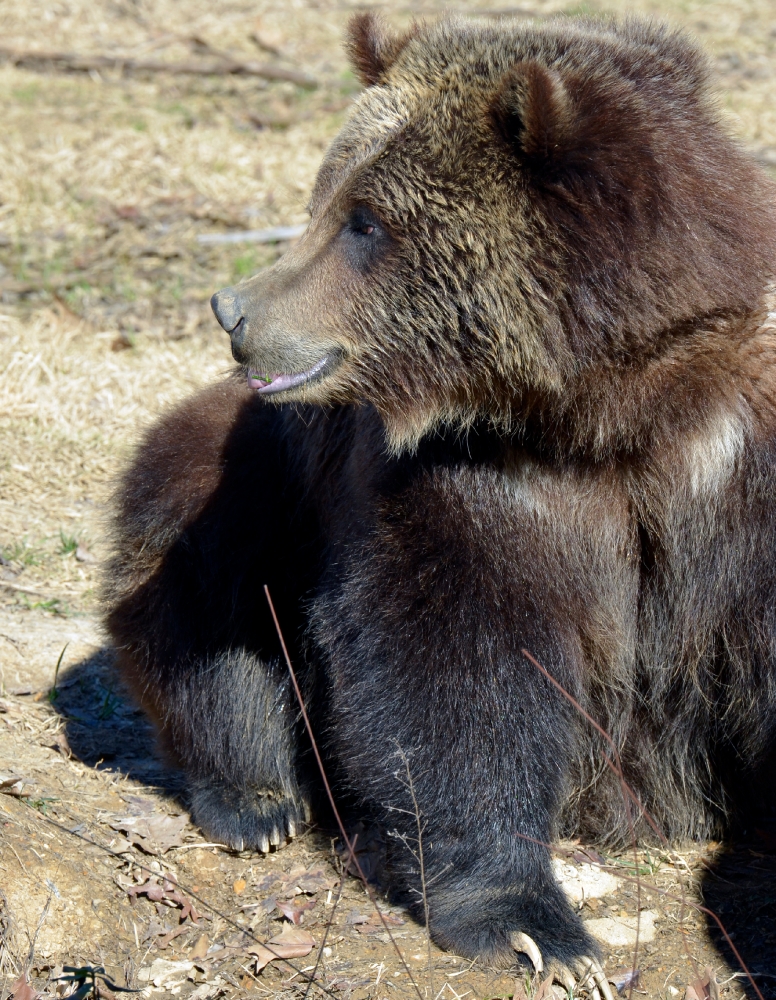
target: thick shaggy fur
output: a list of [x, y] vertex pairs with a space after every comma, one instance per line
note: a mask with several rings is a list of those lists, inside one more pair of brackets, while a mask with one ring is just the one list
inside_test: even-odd
[[[214, 308], [261, 394], [316, 366], [311, 376], [265, 400], [233, 380], [204, 391], [151, 429], [120, 489], [108, 621], [127, 678], [191, 779], [193, 815], [211, 837], [263, 849], [293, 833], [306, 814], [312, 785], [298, 718], [260, 587], [270, 585], [336, 786], [401, 834], [414, 835], [403, 758], [409, 763], [426, 830], [431, 929], [437, 941], [464, 955], [509, 962], [509, 932], [527, 931], [548, 958], [571, 960], [593, 949], [551, 874], [547, 842], [562, 829], [615, 840], [628, 836], [624, 807], [597, 736], [520, 652], [525, 648], [607, 728], [619, 747], [629, 781], [669, 837], [709, 835], [730, 823], [738, 802], [768, 797], [763, 778], [776, 736], [776, 321], [770, 281], [776, 269], [775, 195], [763, 176], [721, 131], [706, 95], [704, 61], [684, 37], [644, 23], [555, 22], [537, 27], [477, 26], [450, 20], [394, 38], [367, 14], [352, 24], [351, 54], [368, 87], [323, 163], [311, 204], [312, 226], [276, 267], [214, 298]], [[391, 864], [398, 889], [417, 889], [417, 876], [398, 839]]]

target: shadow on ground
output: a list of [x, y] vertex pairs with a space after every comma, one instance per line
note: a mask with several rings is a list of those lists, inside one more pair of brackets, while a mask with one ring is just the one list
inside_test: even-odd
[[110, 647], [104, 647], [94, 654], [70, 667], [59, 676], [52, 702], [65, 721], [65, 733], [70, 751], [81, 762], [91, 767], [123, 774], [180, 800], [185, 787], [182, 774], [166, 765], [157, 753], [154, 731], [143, 712], [136, 707], [123, 689], [114, 666], [114, 653]]
[[[153, 727], [125, 693], [114, 667], [114, 652], [108, 646], [61, 672], [52, 703], [64, 720], [67, 743], [74, 757], [89, 767], [125, 775], [187, 808], [184, 775], [166, 765], [156, 752]], [[746, 835], [728, 845], [708, 867], [701, 886], [703, 904], [718, 914], [745, 964], [754, 975], [764, 1000], [776, 1000], [776, 817], [757, 821]], [[708, 932], [720, 955], [734, 968], [741, 967], [712, 918], [707, 918]], [[753, 1000], [758, 996], [746, 979], [739, 978], [724, 995], [734, 997], [743, 994]]]
[[[719, 916], [741, 958], [755, 978], [763, 996], [768, 1000], [776, 997], [776, 818], [758, 820], [747, 833], [730, 844], [707, 872], [702, 887], [703, 903]], [[739, 967], [735, 955], [714, 921], [710, 917], [707, 922], [711, 939], [733, 968]], [[739, 985], [748, 997], [756, 998], [757, 994], [745, 979], [739, 979]]]

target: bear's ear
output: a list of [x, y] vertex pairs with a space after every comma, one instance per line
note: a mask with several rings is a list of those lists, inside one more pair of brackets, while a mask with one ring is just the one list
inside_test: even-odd
[[377, 84], [418, 30], [417, 24], [403, 35], [391, 33], [382, 18], [373, 12], [361, 12], [353, 16], [349, 22], [346, 46], [349, 57], [362, 83], [366, 86]]
[[538, 165], [549, 165], [560, 162], [570, 150], [575, 138], [575, 115], [568, 92], [559, 73], [531, 60], [516, 64], [503, 78], [491, 106], [492, 116], [498, 133], [523, 159]]

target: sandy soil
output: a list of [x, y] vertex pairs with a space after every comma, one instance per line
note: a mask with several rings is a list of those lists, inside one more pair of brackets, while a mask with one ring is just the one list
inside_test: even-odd
[[[149, 421], [173, 402], [229, 367], [228, 343], [206, 307], [211, 291], [271, 263], [288, 245], [210, 245], [197, 236], [299, 223], [320, 158], [358, 88], [341, 50], [342, 29], [353, 7], [319, 0], [205, 2], [201, 0], [0, 0], [4, 49], [218, 63], [220, 55], [304, 71], [319, 82], [315, 89], [254, 77], [123, 71], [117, 67], [75, 73], [50, 65], [19, 66], [0, 60], [0, 515], [0, 997], [26, 998], [19, 976], [48, 996], [118, 995], [119, 987], [184, 997], [305, 996], [312, 975], [315, 996], [445, 999], [531, 996], [541, 979], [479, 967], [437, 950], [410, 916], [380, 897], [385, 928], [360, 882], [346, 873], [329, 832], [315, 830], [273, 855], [234, 854], [210, 845], [188, 821], [180, 779], [157, 760], [146, 721], [122, 698], [99, 627], [98, 578], [105, 552], [104, 517], [111, 481]], [[678, 997], [709, 968], [715, 980], [696, 996], [756, 996], [710, 919], [690, 904], [706, 901], [720, 915], [765, 996], [776, 997], [776, 830], [765, 826], [737, 845], [697, 844], [666, 852], [603, 859], [614, 881], [604, 879], [581, 845], [561, 845], [564, 879], [577, 894], [584, 919], [608, 921], [609, 938], [642, 911], [642, 942], [637, 960], [641, 996]], [[556, 12], [645, 10], [687, 27], [707, 46], [717, 75], [720, 105], [732, 129], [766, 166], [776, 169], [776, 10], [771, 1], [539, 3], [496, 11], [483, 0], [455, 8], [472, 16], [541, 18]], [[289, 913], [315, 944], [293, 943], [298, 957], [258, 969], [257, 944], [294, 929]], [[605, 946], [606, 970], [619, 985], [634, 959], [630, 945]], [[390, 10], [397, 25], [444, 8], [432, 1]], [[376, 831], [361, 831], [364, 864], [379, 860], [380, 839]]]

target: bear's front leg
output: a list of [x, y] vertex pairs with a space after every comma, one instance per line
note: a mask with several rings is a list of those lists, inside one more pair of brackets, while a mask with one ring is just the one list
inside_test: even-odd
[[297, 707], [261, 585], [269, 583], [293, 644], [301, 629], [299, 606], [313, 554], [303, 504], [295, 504], [284, 445], [284, 413], [257, 405], [243, 387], [226, 381], [193, 397], [150, 430], [118, 489], [114, 532], [116, 549], [107, 580], [109, 612], [105, 623], [119, 651], [118, 666], [125, 681], [158, 728], [162, 746], [187, 775], [192, 817], [209, 838], [236, 849], [255, 848], [265, 851], [297, 833], [310, 814], [299, 762]]
[[[156, 725], [161, 748], [170, 761], [185, 771], [192, 818], [209, 839], [239, 850], [254, 848], [265, 852], [295, 836], [310, 818], [308, 795], [300, 772], [298, 711], [286, 668], [275, 645], [260, 588], [235, 589], [231, 609], [221, 601], [227, 581], [212, 577], [194, 555], [202, 550], [195, 536], [191, 545], [173, 546], [156, 578], [131, 593], [113, 609], [108, 623], [119, 648], [118, 666], [123, 679]], [[251, 598], [245, 617], [269, 639], [260, 644], [250, 629], [241, 626], [240, 600]]]
[[[594, 489], [587, 485], [578, 504], [570, 486], [558, 502], [574, 507], [564, 521], [552, 504], [526, 500], [494, 470], [425, 470], [378, 508], [374, 525], [321, 597], [316, 610], [317, 638], [328, 659], [332, 696], [331, 728], [336, 754], [353, 792], [360, 793], [396, 834], [392, 870], [416, 901], [426, 889], [431, 935], [443, 947], [487, 963], [512, 964], [518, 950], [579, 981], [590, 974], [606, 992], [596, 948], [553, 875], [550, 845], [585, 730], [571, 705], [521, 652], [525, 647], [575, 698], [584, 700], [585, 664], [583, 635], [586, 620], [601, 628], [609, 609], [628, 608], [631, 576], [618, 570], [619, 550], [599, 551], [596, 535], [585, 552], [580, 539], [590, 534], [584, 504]], [[415, 856], [418, 820], [423, 831], [426, 885], [421, 885]], [[608, 528], [599, 512], [596, 530]]]
[[166, 699], [160, 724], [161, 738], [187, 770], [192, 818], [210, 838], [237, 850], [256, 848], [264, 853], [295, 836], [311, 817], [307, 797], [298, 780], [297, 753], [298, 736], [295, 707], [284, 667], [267, 663], [245, 650], [231, 650], [197, 664], [176, 679]]
[[[503, 966], [515, 963], [518, 951], [530, 956], [537, 968], [556, 966], [579, 976], [583, 963], [597, 951], [552, 873], [550, 845], [577, 726], [557, 693], [520, 654], [494, 659], [498, 641], [474, 631], [441, 629], [452, 641], [442, 644], [404, 624], [383, 632], [375, 615], [368, 626], [364, 592], [358, 600], [352, 592], [347, 603], [354, 611], [344, 628], [339, 624], [340, 642], [328, 644], [335, 678], [332, 724], [337, 754], [352, 790], [360, 792], [392, 833], [391, 878], [418, 908], [424, 892], [428, 901], [430, 933], [438, 945], [460, 955]], [[418, 824], [422, 831], [426, 885], [421, 884], [417, 853]], [[362, 624], [355, 645], [341, 640], [354, 635], [352, 617]], [[548, 659], [546, 645], [542, 651], [552, 672], [558, 668], [558, 656]]]

